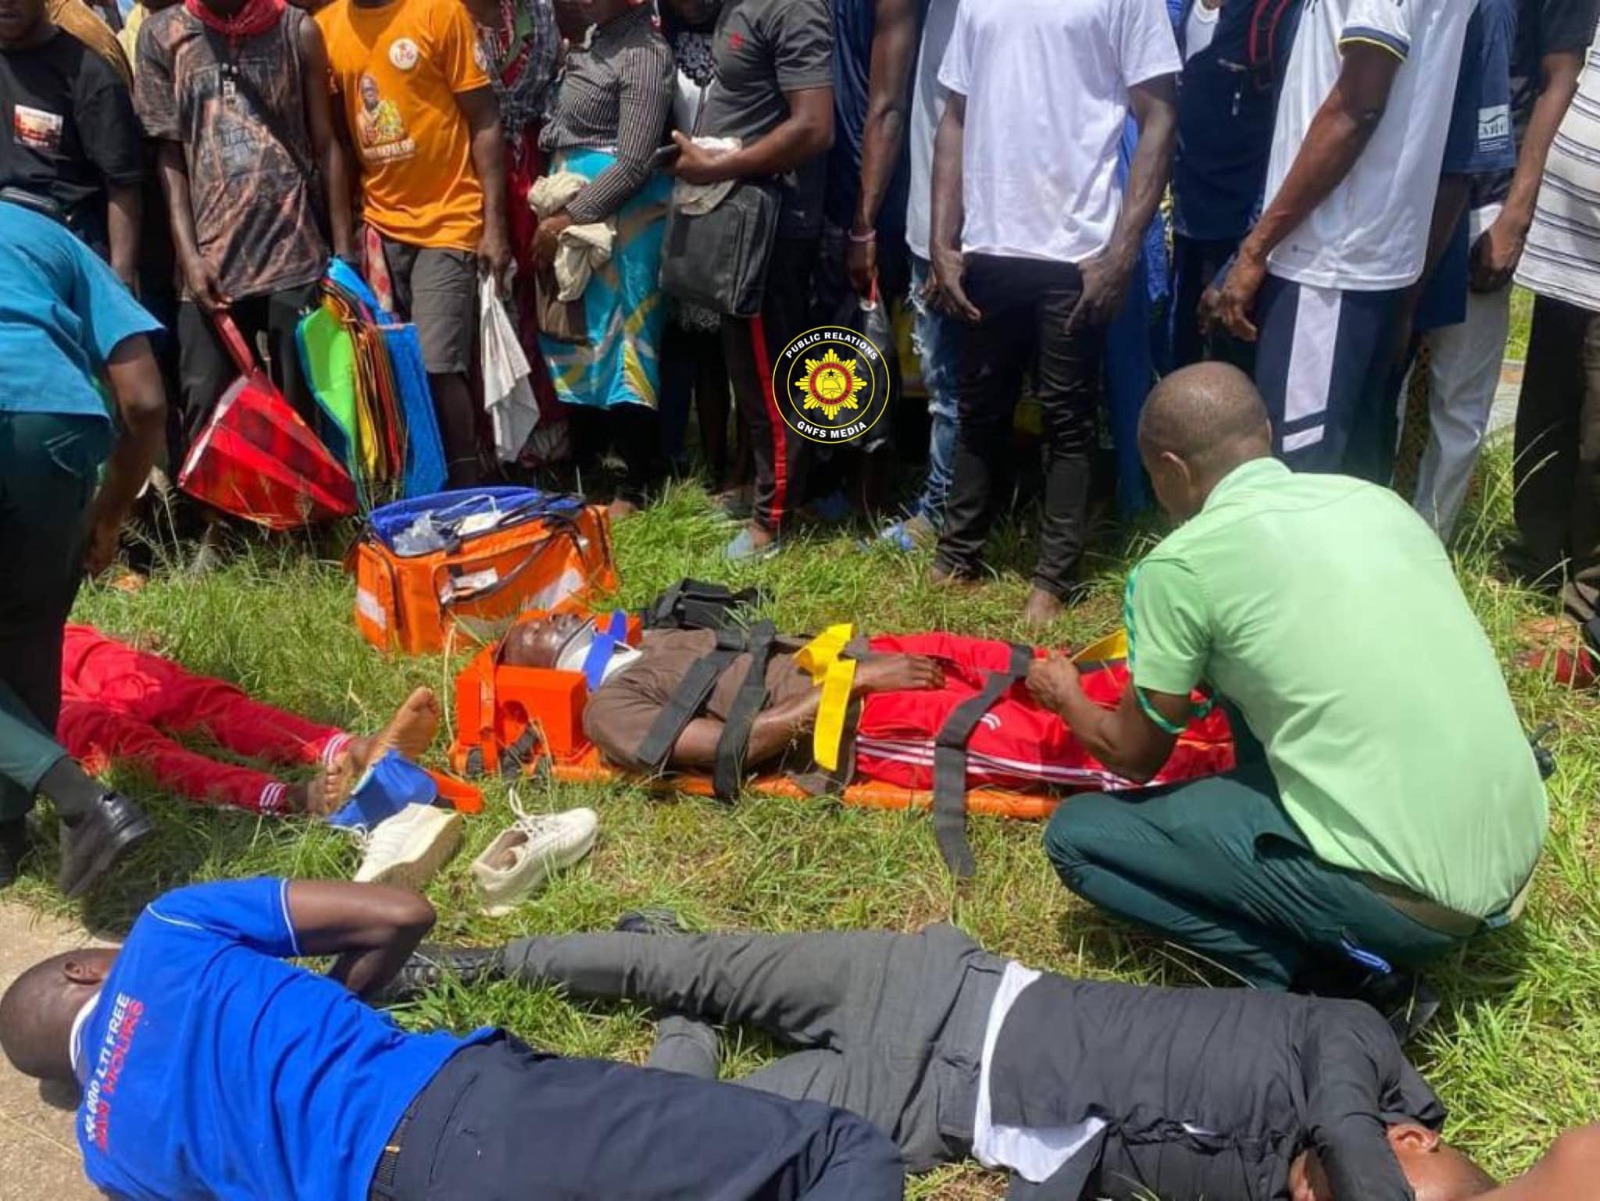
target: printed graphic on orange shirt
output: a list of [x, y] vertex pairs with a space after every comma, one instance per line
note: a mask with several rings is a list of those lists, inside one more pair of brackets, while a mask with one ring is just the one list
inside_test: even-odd
[[416, 144], [408, 133], [398, 108], [393, 100], [383, 98], [377, 82], [371, 74], [363, 74], [359, 84], [360, 106], [356, 120], [357, 136], [364, 157], [369, 161], [391, 161], [408, 158], [416, 153]]
[[14, 107], [13, 120], [13, 129], [15, 144], [29, 149], [53, 154], [59, 152], [64, 128], [64, 116], [55, 113], [19, 104]]

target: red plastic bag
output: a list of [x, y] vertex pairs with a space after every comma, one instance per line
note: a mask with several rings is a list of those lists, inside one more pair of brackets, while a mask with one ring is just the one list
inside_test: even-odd
[[192, 447], [179, 473], [179, 486], [190, 495], [229, 514], [278, 531], [352, 515], [358, 507], [352, 478], [261, 370], [232, 319], [221, 314], [214, 319], [219, 336], [241, 370], [241, 376], [224, 392], [204, 433]]

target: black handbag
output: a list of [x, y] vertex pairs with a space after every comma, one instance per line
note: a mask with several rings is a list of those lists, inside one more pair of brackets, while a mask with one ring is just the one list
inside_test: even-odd
[[[666, 295], [733, 317], [753, 317], [759, 313], [782, 203], [774, 186], [763, 182], [741, 180], [712, 211], [694, 216], [681, 212], [675, 202], [667, 215], [660, 283]], [[697, 133], [704, 111], [707, 88], [703, 88], [695, 125]]]

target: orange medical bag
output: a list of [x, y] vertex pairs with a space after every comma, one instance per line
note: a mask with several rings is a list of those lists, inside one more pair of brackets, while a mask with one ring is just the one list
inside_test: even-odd
[[[518, 615], [528, 610], [548, 610], [617, 588], [607, 512], [563, 497], [544, 497], [553, 503], [524, 502], [520, 508], [499, 493], [538, 493], [530, 489], [484, 489], [405, 502], [374, 511], [368, 530], [352, 551], [356, 588], [355, 617], [362, 636], [378, 649], [415, 654], [441, 651], [454, 628], [479, 641], [494, 641]], [[424, 510], [421, 503], [441, 502], [438, 512], [451, 514], [450, 532], [437, 548], [406, 555], [404, 533]], [[494, 501], [473, 511], [491, 517], [458, 516], [464, 503]], [[384, 512], [404, 508], [398, 517]]]

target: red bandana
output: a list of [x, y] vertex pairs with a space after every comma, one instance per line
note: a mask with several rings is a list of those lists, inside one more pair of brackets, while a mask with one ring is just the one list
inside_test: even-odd
[[233, 42], [260, 35], [272, 29], [283, 17], [286, 7], [286, 0], [248, 0], [239, 11], [230, 16], [226, 16], [212, 9], [202, 0], [185, 0], [186, 9], [207, 27], [226, 36]]

